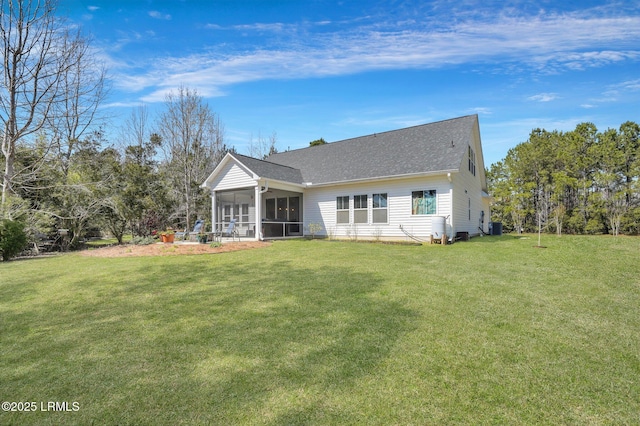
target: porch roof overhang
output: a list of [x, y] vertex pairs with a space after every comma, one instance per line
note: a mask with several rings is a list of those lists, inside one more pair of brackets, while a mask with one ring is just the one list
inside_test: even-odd
[[295, 192], [302, 192], [306, 188], [306, 184], [298, 184], [282, 181], [271, 179], [261, 178], [256, 182], [262, 187], [268, 187], [274, 189], [278, 189]]
[[[289, 182], [280, 181], [271, 179], [267, 179], [259, 177], [253, 181], [251, 185], [240, 185], [236, 187], [231, 187], [219, 190], [218, 192], [231, 192], [243, 189], [256, 188], [254, 187], [259, 186], [263, 188], [267, 187], [273, 189], [278, 189], [296, 192], [302, 192], [307, 186], [303, 184], [293, 184]], [[201, 185], [201, 188], [208, 188], [204, 185]]]

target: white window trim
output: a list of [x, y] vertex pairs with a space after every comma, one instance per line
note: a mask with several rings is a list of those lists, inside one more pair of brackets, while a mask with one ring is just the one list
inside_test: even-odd
[[[422, 217], [429, 216], [438, 215], [439, 209], [438, 193], [437, 189], [416, 189], [410, 191], [410, 217]], [[435, 213], [415, 214], [413, 212], [413, 192], [425, 192], [427, 191], [434, 191], [435, 203]]]
[[[351, 225], [352, 221], [351, 212], [351, 196], [344, 195], [342, 196], [336, 196], [336, 206], [335, 204], [336, 212], [336, 226], [340, 226]], [[345, 209], [338, 209], [337, 202], [337, 198], [347, 198], [347, 208]], [[338, 213], [340, 212], [344, 212], [346, 211], [348, 215], [348, 219], [347, 222], [339, 222], [338, 219]]]
[[470, 173], [474, 176], [476, 176], [476, 157], [474, 149], [469, 144], [468, 149], [468, 160], [469, 158], [468, 164]]
[[[380, 225], [389, 224], [389, 197], [388, 192], [379, 192], [377, 193], [373, 193], [371, 197], [371, 224], [376, 225]], [[374, 197], [377, 195], [383, 195], [387, 196], [385, 197], [386, 203], [386, 207], [374, 207]], [[384, 210], [387, 212], [386, 217], [386, 222], [374, 222], [374, 212]]]
[[[353, 196], [353, 223], [359, 225], [366, 225], [370, 223], [369, 218], [369, 200], [370, 198], [368, 194], [357, 194]], [[356, 202], [356, 197], [364, 197], [362, 196], [366, 197], [366, 204], [364, 208], [360, 207], [361, 208], [355, 208]], [[364, 212], [362, 211], [366, 212], [366, 220], [363, 222], [356, 222], [356, 212]]]

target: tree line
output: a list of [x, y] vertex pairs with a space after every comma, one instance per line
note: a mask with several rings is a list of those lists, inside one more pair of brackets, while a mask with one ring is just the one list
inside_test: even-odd
[[101, 107], [108, 95], [107, 71], [94, 54], [87, 37], [56, 15], [56, 0], [19, 1], [0, 0], [0, 46], [3, 56], [0, 85], [0, 104], [2, 180], [0, 211], [0, 253], [4, 258], [10, 249], [6, 247], [10, 232], [15, 232], [17, 223], [30, 239], [55, 238], [59, 230], [67, 230], [66, 244], [77, 247], [90, 232], [107, 232], [121, 241], [126, 232], [142, 237], [147, 236], [154, 230], [170, 226], [190, 229], [197, 217], [210, 217], [211, 202], [199, 185], [229, 149], [224, 142], [224, 128], [219, 117], [193, 89], [181, 87], [167, 95], [163, 106], [155, 120], [150, 118], [146, 106], [135, 108], [122, 126], [118, 136], [107, 135], [104, 131], [110, 119], [101, 115]]
[[491, 166], [487, 173], [490, 193], [493, 198], [492, 220], [502, 222], [507, 231], [530, 232], [540, 230], [548, 232], [582, 234], [630, 234], [637, 235], [640, 231], [640, 127], [637, 123], [629, 121], [624, 123], [617, 129], [610, 129], [600, 132], [593, 123], [581, 123], [572, 131], [565, 132], [536, 129], [530, 133], [528, 140], [509, 150], [505, 158]]

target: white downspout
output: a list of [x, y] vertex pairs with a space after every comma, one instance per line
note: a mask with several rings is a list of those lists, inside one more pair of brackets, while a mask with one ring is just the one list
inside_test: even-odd
[[[447, 178], [450, 184], [450, 190], [449, 188], [450, 198], [450, 203], [451, 207], [450, 218], [451, 233], [454, 234], [455, 231], [454, 226], [454, 209], [455, 209], [454, 205], [455, 203], [453, 191], [453, 186], [451, 172], [447, 173]], [[455, 242], [455, 235], [451, 235], [451, 240]]]

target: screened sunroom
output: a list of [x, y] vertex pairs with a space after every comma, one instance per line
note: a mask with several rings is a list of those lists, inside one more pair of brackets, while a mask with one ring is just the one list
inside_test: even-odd
[[[247, 188], [215, 192], [213, 211], [214, 232], [221, 235], [252, 239], [264, 238], [271, 239], [293, 237], [299, 237], [303, 235], [302, 205], [302, 193], [278, 189], [269, 189], [265, 187], [259, 188]], [[234, 219], [233, 230], [229, 226]]]

